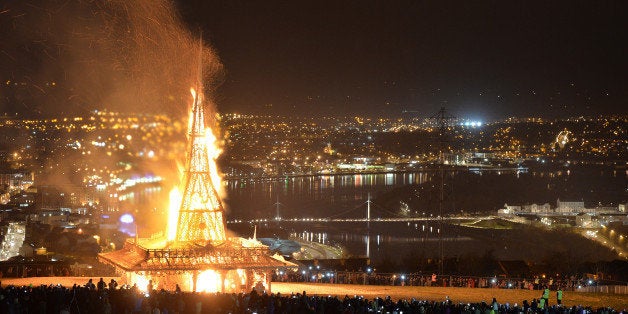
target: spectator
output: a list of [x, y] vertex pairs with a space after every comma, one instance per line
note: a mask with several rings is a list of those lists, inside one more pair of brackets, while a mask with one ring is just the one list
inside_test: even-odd
[[97, 290], [86, 284], [84, 287], [76, 285], [71, 288], [59, 286], [19, 287], [12, 286], [0, 287], [0, 313], [169, 313], [278, 313], [409, 313], [478, 314], [488, 313], [511, 314], [527, 313], [576, 314], [589, 313], [614, 314], [619, 312], [609, 308], [602, 308], [595, 310], [584, 306], [562, 307], [557, 305], [549, 308], [541, 298], [541, 306], [537, 308], [537, 300], [532, 300], [532, 306], [528, 307], [527, 299], [523, 301], [523, 309], [517, 305], [499, 304], [494, 297], [491, 305], [484, 303], [456, 303], [449, 299], [441, 302], [411, 299], [392, 300], [392, 297], [368, 299], [357, 296], [340, 298], [333, 296], [311, 296], [305, 292], [289, 295], [258, 293], [255, 289], [247, 294], [198, 293], [184, 292], [175, 293], [163, 290], [155, 290], [148, 296], [135, 288], [109, 289]]

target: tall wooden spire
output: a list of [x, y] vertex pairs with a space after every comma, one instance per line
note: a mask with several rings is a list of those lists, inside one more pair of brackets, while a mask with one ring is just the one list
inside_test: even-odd
[[224, 218], [224, 210], [216, 188], [212, 182], [210, 160], [209, 147], [206, 132], [212, 132], [206, 129], [202, 99], [202, 57], [203, 47], [201, 39], [199, 46], [199, 57], [198, 78], [196, 84], [196, 91], [192, 108], [188, 133], [188, 139], [189, 143], [184, 180], [184, 187], [181, 204], [179, 210], [175, 241], [180, 242], [193, 242], [199, 244], [216, 244], [226, 241]]

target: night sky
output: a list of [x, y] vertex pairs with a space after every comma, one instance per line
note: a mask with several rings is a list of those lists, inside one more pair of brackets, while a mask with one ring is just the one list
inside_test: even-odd
[[291, 108], [324, 113], [363, 113], [400, 115], [405, 109], [426, 117], [444, 105], [459, 116], [496, 117], [519, 115], [589, 115], [606, 112], [626, 113], [628, 90], [628, 7], [625, 2], [529, 1], [414, 1], [229, 1], [217, 4], [205, 1], [181, 1], [181, 12], [190, 26], [204, 29], [223, 61], [227, 74], [222, 90], [221, 106], [228, 110], [263, 111], [271, 104], [274, 110], [283, 111]]
[[[202, 31], [204, 38], [211, 44], [223, 64], [218, 87], [213, 95], [219, 112], [332, 115], [357, 114], [395, 116], [432, 116], [442, 105], [458, 117], [486, 120], [512, 116], [533, 116], [560, 117], [612, 113], [627, 114], [628, 89], [628, 1], [303, 1], [221, 1], [181, 0], [175, 3], [186, 29], [195, 37]], [[13, 63], [4, 60], [0, 65], [11, 68], [0, 75], [20, 76]], [[9, 111], [13, 108], [4, 100], [3, 111]], [[10, 13], [0, 14], [0, 19], [14, 13]], [[3, 46], [10, 47], [11, 43], [4, 41]]]

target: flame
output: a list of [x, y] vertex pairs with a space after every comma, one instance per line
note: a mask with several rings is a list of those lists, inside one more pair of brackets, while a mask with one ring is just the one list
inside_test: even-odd
[[180, 160], [176, 160], [176, 165], [178, 177], [181, 178], [184, 176], [185, 170], [185, 163]]
[[209, 158], [209, 163], [211, 179], [212, 183], [218, 194], [218, 196], [222, 198], [224, 196], [224, 192], [223, 186], [221, 182], [222, 179], [220, 174], [217, 169], [216, 160], [222, 152], [222, 149], [218, 147], [217, 143], [217, 139], [213, 132], [212, 128], [206, 128], [205, 132], [205, 136], [208, 150]]
[[[218, 144], [217, 138], [211, 128], [208, 127], [201, 131], [203, 138], [202, 142], [206, 147], [208, 154], [208, 159], [210, 179], [218, 198], [222, 198], [225, 194], [224, 187], [222, 184], [222, 179], [215, 161], [223, 151]], [[179, 210], [182, 203], [183, 186], [186, 174], [185, 164], [177, 162], [178, 173], [179, 177], [179, 186], [173, 188], [170, 193], [167, 229], [167, 237], [168, 241], [173, 241], [177, 238], [177, 233]], [[200, 105], [202, 94], [197, 92], [193, 87], [190, 91], [193, 98], [193, 106], [191, 106], [189, 114], [188, 127], [189, 134], [192, 134], [194, 131], [199, 132], [199, 130], [192, 130], [194, 122], [194, 104]], [[191, 208], [200, 208], [206, 200], [202, 199], [201, 195], [193, 194], [191, 201]], [[202, 118], [202, 110], [201, 112], [201, 120]]]
[[245, 270], [243, 269], [238, 269], [236, 270], [238, 278], [240, 279], [240, 284], [245, 286], [247, 277]]
[[[188, 116], [188, 133], [191, 133], [192, 131], [193, 119], [193, 114], [190, 113]], [[192, 107], [193, 107], [197, 100], [197, 94], [194, 88], [191, 88], [190, 91], [192, 95], [193, 99], [193, 102]]]
[[142, 275], [138, 274], [132, 274], [132, 277], [131, 282], [135, 284], [139, 290], [143, 292], [147, 292], [148, 290], [149, 279], [146, 277]]
[[[221, 176], [217, 168], [216, 164], [216, 160], [222, 152], [222, 150], [218, 145], [217, 138], [210, 127], [207, 127], [204, 131], [206, 145], [208, 150], [209, 158], [210, 171], [212, 183], [216, 190], [216, 191], [221, 198], [224, 196], [224, 190], [221, 183]], [[198, 102], [200, 104], [203, 98], [201, 93], [197, 93], [195, 89], [191, 87], [190, 91], [192, 95], [194, 103]], [[188, 125], [188, 129], [190, 132], [193, 124], [193, 113], [190, 111]]]
[[222, 288], [220, 277], [220, 274], [213, 270], [205, 270], [198, 275], [197, 279], [196, 288], [196, 292], [211, 292], [209, 293], [220, 292]]
[[262, 289], [265, 291], [269, 291], [267, 284], [266, 276], [268, 276], [264, 273], [260, 273], [254, 272], [253, 277], [254, 286], [252, 287], [255, 289]]
[[181, 192], [176, 185], [169, 193], [169, 208], [168, 215], [167, 236], [167, 240], [171, 241], [175, 240], [178, 221], [179, 206], [180, 206], [182, 200], [182, 196]]

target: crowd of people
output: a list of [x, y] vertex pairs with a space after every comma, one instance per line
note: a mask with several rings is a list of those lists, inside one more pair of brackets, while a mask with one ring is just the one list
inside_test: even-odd
[[584, 277], [580, 278], [572, 277], [555, 279], [551, 277], [545, 278], [537, 276], [530, 278], [511, 278], [467, 276], [442, 275], [419, 273], [402, 274], [392, 273], [376, 273], [371, 271], [361, 272], [339, 271], [321, 271], [315, 270], [304, 270], [293, 272], [279, 272], [274, 275], [273, 280], [288, 282], [317, 282], [351, 284], [390, 285], [425, 286], [456, 287], [481, 288], [520, 289], [535, 290], [540, 290], [547, 286], [553, 290], [573, 291], [581, 287], [597, 284], [594, 280]]
[[232, 294], [226, 293], [194, 293], [190, 292], [157, 290], [141, 291], [135, 286], [118, 286], [113, 280], [107, 284], [102, 279], [94, 284], [91, 279], [83, 286], [74, 285], [70, 288], [57, 285], [44, 286], [0, 286], [0, 313], [16, 314], [29, 313], [90, 313], [134, 313], [158, 314], [167, 313], [301, 313], [370, 313], [469, 314], [508, 314], [531, 313], [556, 314], [611, 314], [624, 312], [609, 308], [593, 308], [582, 306], [565, 306], [558, 304], [545, 307], [545, 294], [538, 300], [524, 301], [520, 304], [499, 303], [493, 298], [493, 302], [459, 303], [448, 299], [442, 302], [412, 299], [408, 300], [402, 299], [394, 300], [389, 297], [369, 299], [356, 296], [310, 296], [305, 292], [288, 295], [270, 294], [253, 290], [249, 293]]

